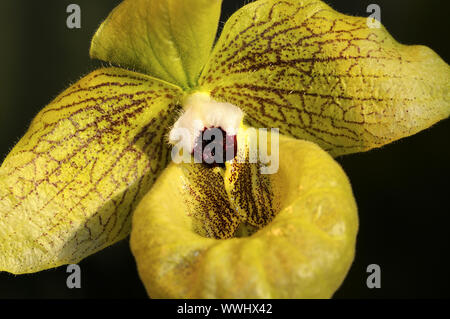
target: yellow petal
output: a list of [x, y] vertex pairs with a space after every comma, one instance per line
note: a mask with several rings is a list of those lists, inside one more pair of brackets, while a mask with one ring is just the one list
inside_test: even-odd
[[6, 158], [0, 169], [0, 270], [15, 273], [34, 272], [68, 263], [76, 263], [83, 258], [120, 240], [130, 233], [131, 213], [140, 198], [145, 194], [168, 161], [170, 153], [164, 142], [167, 127], [174, 122], [177, 108], [175, 104], [181, 94], [179, 89], [147, 76], [115, 68], [108, 68], [95, 71], [83, 78], [60, 95], [37, 115], [27, 132]]
[[[267, 146], [262, 143], [258, 143], [258, 134], [256, 130], [241, 125], [237, 138], [237, 154], [234, 160], [226, 163], [226, 168], [224, 176], [224, 185], [231, 203], [240, 216], [241, 224], [238, 229], [238, 236], [242, 235], [239, 233], [250, 234], [265, 226], [274, 218], [276, 210], [279, 209], [273, 190], [270, 175], [261, 173], [262, 162], [259, 160], [254, 161], [250, 160], [250, 144], [256, 145], [258, 149], [264, 147], [267, 154]], [[248, 130], [254, 130], [255, 134], [248, 134]], [[271, 141], [270, 137], [266, 140]]]
[[222, 168], [217, 167], [213, 168], [209, 168], [202, 164], [182, 164], [182, 171], [185, 176], [183, 188], [184, 194], [184, 202], [186, 206], [186, 212], [192, 219], [192, 230], [205, 237], [218, 238], [227, 238], [232, 236], [235, 232], [239, 224], [239, 219], [237, 213], [230, 204], [227, 193], [224, 187], [224, 180]]
[[195, 87], [199, 74], [209, 56], [216, 33], [221, 9], [221, 0], [126, 0], [116, 7], [99, 28], [92, 41], [90, 52], [91, 57], [110, 62], [144, 72], [153, 76], [178, 85], [184, 88]]
[[333, 155], [338, 155], [368, 150], [415, 133], [450, 115], [450, 67], [435, 53], [427, 47], [401, 45], [390, 36], [384, 27], [373, 29], [368, 27], [366, 18], [352, 17], [338, 13], [319, 0], [260, 0], [241, 8], [228, 21], [199, 80], [202, 90], [209, 92], [214, 99], [235, 104], [246, 112], [246, 119], [250, 125], [261, 127], [278, 127], [281, 133], [294, 137], [314, 141]]
[[353, 260], [358, 223], [356, 206], [347, 177], [338, 164], [325, 152], [313, 143], [280, 136], [280, 167], [278, 172], [270, 177], [275, 196], [280, 199], [280, 210], [269, 224], [250, 236], [220, 240], [201, 236], [193, 228], [193, 220], [188, 216], [184, 190], [185, 176], [181, 165], [170, 164], [138, 206], [133, 216], [131, 247], [137, 262], [139, 273], [150, 297], [155, 298], [328, 298], [336, 291], [342, 282]]

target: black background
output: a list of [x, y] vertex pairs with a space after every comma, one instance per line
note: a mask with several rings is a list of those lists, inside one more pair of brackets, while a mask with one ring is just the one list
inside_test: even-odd
[[[335, 293], [335, 298], [446, 298], [450, 296], [449, 246], [450, 241], [449, 176], [450, 153], [449, 146], [450, 120], [445, 120], [430, 129], [377, 150], [337, 158], [350, 178], [359, 209], [360, 224], [355, 261], [341, 288]], [[88, 54], [90, 40], [99, 24], [120, 1], [95, 0], [47, 1], [1, 0], [0, 5], [0, 155], [2, 159], [25, 132], [33, 116], [59, 93], [84, 75], [100, 66], [100, 62], [90, 60]], [[128, 246], [128, 239], [83, 260], [80, 264], [82, 271], [82, 288], [69, 290], [66, 286], [66, 266], [34, 274], [16, 276], [0, 272], [0, 298], [145, 298], [146, 294], [137, 274], [135, 263]], [[382, 22], [397, 40], [406, 44], [422, 44], [432, 47], [447, 63], [450, 59], [448, 39], [449, 26], [448, 11], [442, 0], [395, 0], [349, 1], [327, 0], [327, 4], [344, 13], [365, 16], [367, 5], [374, 2], [381, 6]], [[82, 29], [66, 29], [66, 6], [74, 2], [81, 5]], [[368, 289], [366, 285], [366, 266], [373, 263], [380, 264], [382, 273], [381, 289]], [[247, 0], [224, 0], [222, 23]]]

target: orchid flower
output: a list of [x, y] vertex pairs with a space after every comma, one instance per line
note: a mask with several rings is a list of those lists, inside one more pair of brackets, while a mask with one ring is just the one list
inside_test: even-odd
[[[365, 18], [348, 16], [335, 11], [320, 0], [258, 0], [243, 6], [227, 22], [216, 42], [222, 0], [125, 0], [111, 12], [92, 38], [90, 57], [115, 65], [91, 72], [59, 95], [36, 116], [25, 135], [10, 152], [0, 168], [0, 271], [23, 274], [74, 263], [131, 235], [130, 244], [138, 266], [138, 271], [150, 297], [157, 298], [329, 298], [339, 288], [353, 262], [358, 224], [357, 208], [348, 178], [333, 157], [370, 150], [418, 132], [449, 116], [449, 66], [432, 50], [423, 46], [404, 46], [395, 41], [384, 28], [369, 28]], [[177, 140], [176, 129], [186, 129], [188, 140], [183, 140], [184, 154], [192, 158], [199, 137], [210, 129], [218, 127], [234, 143], [236, 154], [221, 165], [172, 161]], [[279, 168], [272, 174], [262, 174], [264, 160], [250, 161], [252, 142], [267, 154], [279, 153]], [[252, 132], [259, 128], [278, 129], [280, 134], [273, 133], [265, 140]]]

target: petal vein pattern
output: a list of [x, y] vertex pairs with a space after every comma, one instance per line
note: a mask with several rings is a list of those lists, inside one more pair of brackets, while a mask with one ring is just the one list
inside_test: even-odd
[[372, 29], [368, 27], [366, 18], [346, 16], [335, 11], [321, 1], [303, 0], [261, 0], [252, 3], [237, 11], [227, 22], [199, 81], [202, 90], [209, 92], [214, 99], [231, 103], [241, 108], [246, 114], [247, 124], [259, 127], [278, 127], [283, 134], [315, 142], [334, 156], [368, 150], [413, 134], [450, 115], [450, 100], [449, 91], [450, 67], [432, 50], [423, 46], [404, 46], [395, 41], [384, 28]]
[[170, 153], [164, 140], [167, 129], [175, 121], [181, 89], [147, 76], [116, 68], [106, 68], [92, 72], [61, 94], [37, 115], [27, 132], [6, 158], [0, 169], [0, 270], [15, 273], [33, 272], [69, 263], [73, 263], [126, 237], [130, 233], [131, 212], [169, 161]]

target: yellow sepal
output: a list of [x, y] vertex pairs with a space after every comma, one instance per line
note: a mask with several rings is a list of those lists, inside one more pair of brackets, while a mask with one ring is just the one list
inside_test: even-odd
[[91, 57], [142, 72], [180, 86], [186, 89], [195, 87], [199, 75], [209, 56], [217, 30], [222, 0], [126, 0], [116, 7], [98, 29], [92, 41], [90, 52]]

